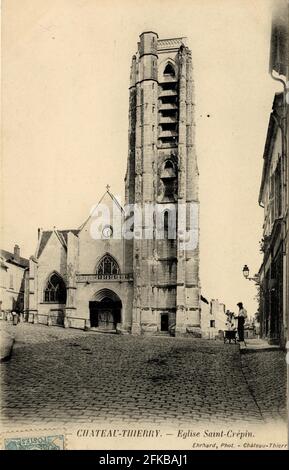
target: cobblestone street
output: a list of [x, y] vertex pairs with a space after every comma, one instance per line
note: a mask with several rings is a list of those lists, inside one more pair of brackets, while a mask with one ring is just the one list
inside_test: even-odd
[[16, 339], [11, 360], [1, 364], [2, 414], [2, 426], [12, 422], [19, 424], [40, 423], [97, 422], [103, 421], [116, 423], [129, 422], [153, 423], [176, 422], [189, 424], [199, 422], [263, 422], [269, 419], [285, 417], [285, 388], [286, 366], [284, 354], [280, 351], [240, 355], [238, 345], [231, 345], [216, 341], [162, 337], [139, 337], [103, 334], [21, 323], [16, 328]]

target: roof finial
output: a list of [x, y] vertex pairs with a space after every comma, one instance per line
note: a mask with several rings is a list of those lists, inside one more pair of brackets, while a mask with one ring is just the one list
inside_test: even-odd
[[111, 190], [110, 189], [110, 185], [108, 183], [106, 186], [107, 191]]

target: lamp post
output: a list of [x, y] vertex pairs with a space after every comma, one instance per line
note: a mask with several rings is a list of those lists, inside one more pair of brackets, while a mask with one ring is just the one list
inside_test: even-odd
[[251, 281], [256, 282], [254, 283], [260, 286], [260, 278], [259, 274], [255, 274], [253, 277], [249, 277], [250, 272], [249, 267], [245, 264], [242, 271], [243, 273], [244, 278]]

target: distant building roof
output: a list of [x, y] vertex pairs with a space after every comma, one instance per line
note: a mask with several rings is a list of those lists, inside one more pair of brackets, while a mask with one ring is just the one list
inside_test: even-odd
[[5, 262], [20, 266], [25, 268], [29, 266], [29, 260], [25, 258], [21, 257], [19, 257], [19, 261], [15, 259], [14, 255], [15, 254], [8, 251], [1, 249], [0, 250], [0, 254], [1, 258], [3, 258]]
[[275, 94], [273, 102], [272, 109], [269, 120], [265, 146], [263, 156], [264, 161], [263, 166], [262, 176], [259, 194], [259, 200], [258, 198], [259, 203], [263, 203], [264, 194], [264, 190], [265, 184], [268, 178], [268, 174], [271, 162], [272, 154], [273, 150], [276, 140], [276, 135], [278, 128], [278, 114], [279, 116], [278, 109], [282, 106], [283, 100], [283, 93], [280, 92]]

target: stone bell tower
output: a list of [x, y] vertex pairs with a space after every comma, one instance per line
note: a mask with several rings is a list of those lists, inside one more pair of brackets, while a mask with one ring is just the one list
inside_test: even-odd
[[[149, 31], [141, 34], [137, 52], [132, 58], [129, 98], [129, 149], [127, 171], [125, 180], [126, 190], [126, 204], [133, 204], [139, 208], [142, 216], [134, 219], [134, 237], [127, 245], [126, 254], [128, 262], [134, 273], [134, 289], [132, 319], [132, 334], [153, 334], [158, 332], [196, 335], [200, 335], [200, 311], [199, 252], [198, 243], [199, 227], [198, 172], [195, 145], [194, 107], [191, 52], [185, 44], [185, 38], [158, 39], [158, 34]], [[186, 244], [188, 233], [193, 234], [196, 243]], [[151, 207], [155, 209], [152, 217], [145, 217]]]

